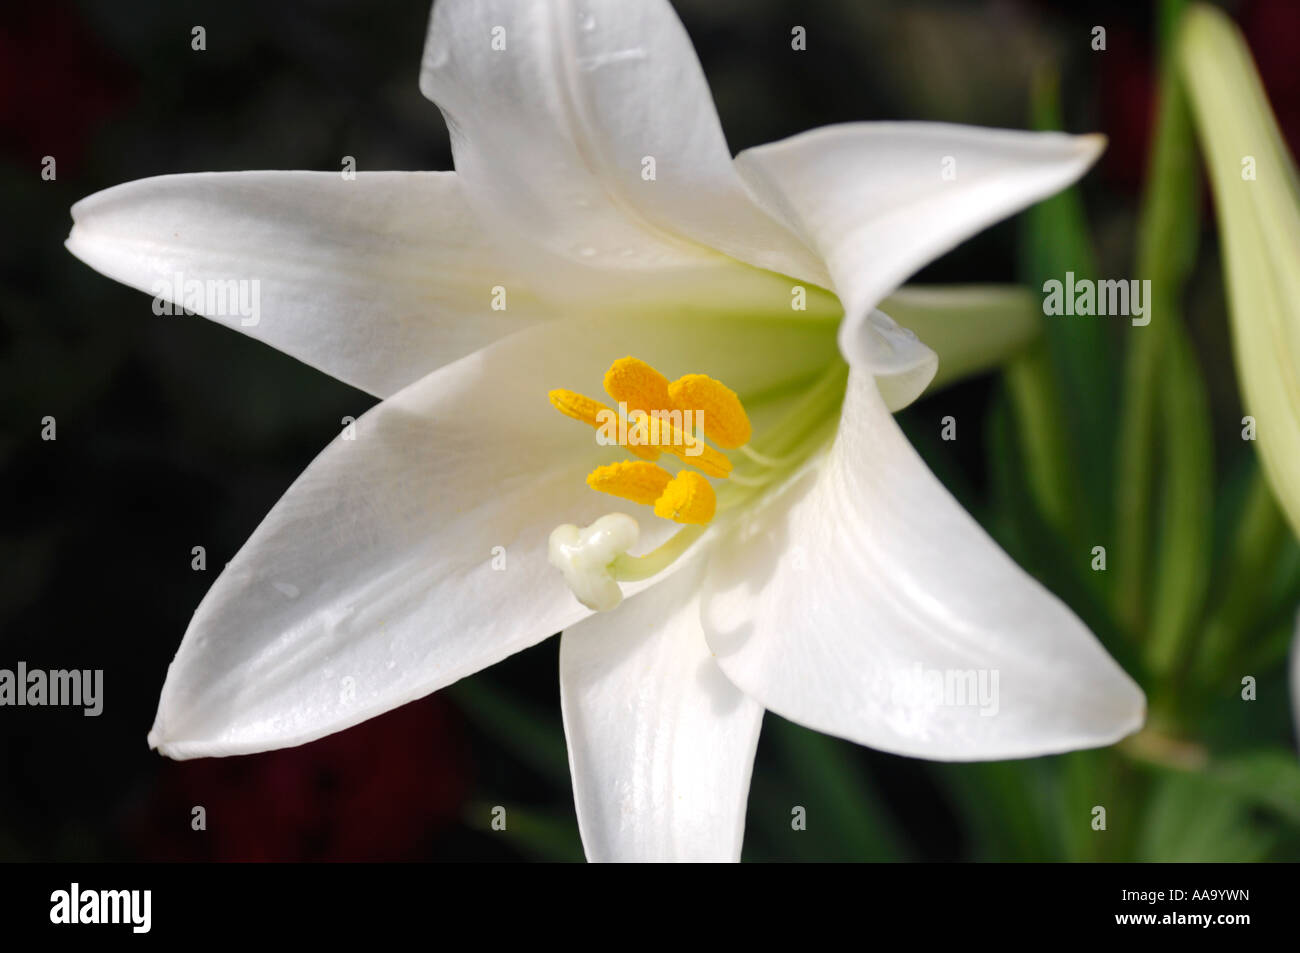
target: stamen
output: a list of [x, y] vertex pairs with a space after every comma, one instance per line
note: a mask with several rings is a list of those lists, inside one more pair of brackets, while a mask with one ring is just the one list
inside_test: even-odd
[[[604, 375], [604, 386], [608, 394], [631, 411], [640, 411], [646, 415], [691, 410], [697, 420], [702, 420], [705, 433], [711, 437], [709, 412], [701, 410], [705, 405], [676, 402], [672, 394], [672, 387], [665, 376], [652, 366], [637, 358], [629, 356], [615, 361]], [[654, 445], [713, 477], [725, 478], [733, 466], [727, 457], [697, 439], [691, 439], [664, 415], [654, 421], [659, 438]], [[716, 396], [711, 390], [698, 384], [688, 384], [684, 393], [692, 397], [697, 390], [704, 399], [713, 401], [734, 418], [736, 411], [744, 421], [745, 428], [749, 426], [737, 396], [719, 383], [701, 375], [689, 375], [708, 382], [725, 391], [725, 395]], [[735, 408], [726, 405], [727, 394]]]
[[[716, 515], [754, 498], [767, 486], [787, 477], [834, 437], [848, 367], [838, 361], [796, 399], [750, 448], [751, 424], [736, 393], [706, 375], [687, 375], [670, 384], [657, 370], [631, 356], [615, 362], [606, 375], [605, 387], [619, 402], [627, 417], [588, 397], [565, 389], [550, 391], [551, 403], [564, 414], [605, 432], [618, 428], [618, 442], [644, 458], [597, 467], [586, 479], [592, 489], [653, 507], [656, 515], [685, 525], [661, 546], [641, 557], [627, 554], [640, 535], [636, 521], [623, 513], [608, 514], [583, 529], [568, 523], [555, 529], [549, 539], [549, 561], [561, 570], [578, 600], [595, 611], [612, 610], [623, 601], [619, 583], [648, 579], [666, 570], [700, 538]], [[704, 415], [703, 430], [718, 445], [743, 452], [742, 472], [733, 472], [732, 460], [694, 434], [687, 434], [672, 421], [676, 419], [685, 427], [687, 410]], [[675, 475], [649, 461], [665, 450], [701, 472], [717, 477], [732, 477], [717, 493], [704, 475], [685, 468]], [[632, 445], [624, 424], [640, 425], [642, 414], [663, 411], [646, 434], [654, 439], [654, 445]]]
[[720, 382], [704, 374], [687, 374], [668, 385], [668, 393], [676, 407], [683, 410], [690, 409], [702, 414], [705, 433], [714, 443], [725, 449], [733, 449], [748, 443], [752, 433], [752, 426], [737, 394]]
[[[587, 424], [597, 430], [601, 430], [613, 425], [618, 421], [617, 412], [596, 400], [579, 393], [565, 389], [556, 389], [549, 392], [548, 396], [553, 406], [563, 414], [571, 418]], [[626, 448], [637, 456], [650, 461], [657, 460], [661, 451], [654, 446], [629, 444]]]
[[[716, 478], [725, 478], [729, 476], [733, 468], [731, 461], [722, 453], [699, 440], [687, 441], [681, 431], [661, 423], [660, 428], [661, 439], [657, 447], [705, 473]], [[667, 442], [664, 442], [664, 430], [668, 431]]]
[[791, 455], [776, 457], [769, 456], [760, 452], [745, 444], [736, 449], [754, 462], [764, 467], [779, 468], [787, 465], [794, 460]]
[[555, 408], [565, 415], [596, 428], [601, 425], [599, 415], [601, 411], [609, 409], [599, 402], [582, 394], [565, 389], [556, 389], [548, 392], [548, 397]]
[[681, 523], [703, 525], [711, 521], [716, 511], [716, 496], [709, 482], [693, 471], [683, 470], [672, 479], [654, 505], [654, 512], [658, 516]]
[[604, 375], [604, 388], [615, 401], [624, 403], [630, 409], [648, 412], [672, 409], [674, 405], [669, 395], [669, 385], [666, 377], [650, 365], [636, 358], [629, 356], [615, 361]]
[[654, 504], [673, 480], [672, 474], [656, 464], [644, 461], [625, 461], [599, 467], [588, 475], [587, 483], [593, 489], [641, 504]]

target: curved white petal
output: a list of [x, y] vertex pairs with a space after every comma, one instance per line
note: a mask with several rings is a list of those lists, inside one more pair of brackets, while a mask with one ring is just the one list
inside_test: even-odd
[[789, 229], [758, 207], [733, 167], [705, 79], [686, 33], [667, 0], [438, 0], [433, 7], [419, 87], [442, 110], [450, 131], [456, 166], [476, 207], [537, 259], [538, 281], [572, 282], [578, 273], [613, 271], [629, 281], [647, 272], [690, 269], [720, 251], [761, 267], [826, 284], [822, 264]]
[[1020, 286], [991, 285], [909, 285], [900, 288], [883, 301], [881, 307], [901, 326], [913, 332], [937, 353], [938, 372], [930, 385], [937, 388], [988, 370], [1007, 360], [1031, 341], [1041, 331], [1042, 301], [1028, 289]]
[[[851, 364], [874, 376], [886, 406], [892, 411], [906, 407], [920, 396], [935, 378], [939, 365], [939, 356], [912, 329], [901, 325], [890, 315], [879, 309], [873, 309], [864, 317], [858, 338], [871, 340], [870, 350]], [[840, 341], [844, 339], [845, 327], [854, 320], [846, 313], [840, 325]]]
[[806, 726], [890, 752], [946, 760], [988, 760], [1032, 756], [1111, 743], [1140, 727], [1144, 716], [1144, 695], [1067, 608], [1008, 558], [931, 474], [900, 431], [869, 378], [852, 373], [838, 437], [825, 457], [717, 544], [703, 596], [703, 620], [710, 645], [729, 679], [768, 708]]
[[636, 516], [647, 552], [676, 527], [641, 508], [589, 489], [584, 477], [595, 465], [628, 457], [627, 451], [597, 444], [595, 431], [554, 411], [547, 391], [566, 386], [598, 397], [604, 370], [617, 358], [634, 353], [673, 376], [697, 370], [715, 373], [743, 394], [806, 378], [835, 352], [831, 327], [811, 322], [700, 321], [666, 316], [656, 322], [558, 321], [528, 329], [435, 372], [376, 406], [323, 452], [285, 494], [222, 573], [197, 610], [168, 674], [150, 743], [175, 758], [244, 753], [304, 743], [422, 696], [534, 643], [588, 615], [547, 560], [548, 534], [560, 523], [586, 524], [613, 510]]
[[627, 600], [617, 612], [598, 614], [566, 630], [561, 637], [561, 696], [579, 826], [589, 861], [737, 861], [740, 855], [751, 772], [764, 708], [732, 685], [711, 657], [699, 620], [698, 592], [704, 559], [696, 561], [653, 588]]
[[[548, 316], [478, 225], [454, 173], [363, 172], [346, 181], [339, 172], [255, 171], [170, 175], [129, 182], [89, 196], [72, 207], [74, 225], [66, 245], [73, 254], [103, 274], [168, 301], [184, 304], [189, 282], [202, 282], [204, 305], [191, 309], [269, 344], [348, 383], [381, 397], [394, 393], [432, 370]], [[231, 287], [245, 295], [242, 313], [231, 296], [207, 298], [207, 289], [224, 293]], [[506, 288], [505, 310], [493, 310], [496, 287]]]
[[871, 319], [874, 307], [911, 274], [983, 228], [1067, 186], [1084, 173], [1105, 146], [1103, 137], [1010, 131], [944, 124], [887, 122], [832, 125], [740, 153], [735, 164], [754, 189], [781, 214], [824, 259], [846, 313], [840, 337], [842, 353], [854, 365], [884, 377], [901, 376], [921, 384], [929, 358], [921, 346], [898, 336], [891, 327]]

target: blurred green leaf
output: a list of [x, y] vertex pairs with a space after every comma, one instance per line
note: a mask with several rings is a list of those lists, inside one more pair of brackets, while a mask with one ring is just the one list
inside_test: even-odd
[[1150, 667], [1159, 674], [1189, 661], [1188, 644], [1201, 617], [1209, 580], [1213, 533], [1213, 472], [1211, 425], [1203, 380], [1190, 344], [1184, 334], [1171, 334], [1163, 375], [1165, 386], [1161, 396], [1162, 418], [1163, 478], [1160, 497], [1156, 571], [1151, 600], [1151, 618], [1147, 656]]
[[1295, 751], [1282, 749], [1256, 752], [1216, 762], [1210, 769], [1209, 776], [1212, 781], [1245, 802], [1273, 812], [1295, 826], [1300, 827], [1300, 760]]
[[[1062, 789], [1057, 820], [1068, 860], [1090, 862], [1127, 860], [1138, 833], [1134, 825], [1124, 823], [1124, 816], [1129, 812], [1129, 768], [1119, 761], [1112, 749], [1097, 749], [1070, 753], [1052, 760], [1060, 774]], [[1093, 811], [1098, 805], [1108, 809], [1108, 827], [1105, 833], [1092, 828]]]
[[537, 710], [494, 688], [486, 677], [482, 675], [459, 681], [445, 690], [471, 720], [503, 748], [566, 791], [570, 784], [567, 751], [562, 725], [554, 714]]
[[1276, 834], [1252, 822], [1247, 802], [1235, 794], [1224, 790], [1212, 780], [1198, 773], [1162, 773], [1156, 777], [1154, 792], [1146, 804], [1137, 859], [1144, 862], [1257, 862], [1266, 858], [1276, 841]]
[[[989, 413], [987, 435], [991, 505], [988, 520], [990, 531], [1007, 552], [1051, 591], [1066, 602], [1102, 641], [1121, 666], [1141, 683], [1145, 681], [1144, 664], [1134, 644], [1120, 637], [1104, 595], [1088, 583], [1090, 577], [1106, 574], [1092, 572], [1090, 550], [1077, 546], [1073, 547], [1046, 524], [1044, 515], [1023, 502], [1033, 495], [1029, 485], [1034, 471], [1022, 455], [1031, 448], [1015, 438], [1010, 402], [995, 402]], [[1036, 405], [1031, 401], [1023, 401], [1017, 407], [1032, 412]]]
[[1051, 759], [935, 765], [937, 773], [947, 784], [973, 838], [971, 859], [1022, 862], [1058, 861], [1064, 859], [1064, 847], [1057, 835], [1061, 796]]
[[[1106, 494], [1113, 452], [1111, 429], [1115, 398], [1111, 345], [1105, 324], [1098, 320], [1049, 318], [1040, 314], [1045, 340], [1044, 349], [1011, 370], [1012, 393], [1027, 460], [1035, 467], [1033, 483], [1037, 501], [1055, 528], [1077, 543], [1085, 534], [1095, 539], [1097, 525], [1108, 525], [1109, 500]], [[1096, 275], [1095, 261], [1079, 191], [1072, 187], [1032, 207], [1024, 214], [1020, 245], [1020, 276], [1036, 291], [1049, 279], [1062, 280], [1069, 271], [1081, 278]], [[1036, 74], [1031, 93], [1031, 123], [1034, 129], [1053, 130], [1062, 128], [1057, 75], [1045, 70]]]
[[512, 806], [505, 810], [505, 830], [493, 830], [492, 825], [495, 805], [478, 802], [467, 805], [464, 815], [467, 824], [492, 836], [506, 839], [513, 846], [539, 860], [558, 862], [581, 862], [585, 859], [576, 821], [572, 816], [562, 817]]
[[1180, 316], [1181, 294], [1194, 260], [1197, 218], [1196, 179], [1190, 118], [1174, 60], [1167, 53], [1169, 38], [1182, 4], [1180, 0], [1162, 4], [1164, 42], [1155, 133], [1138, 229], [1137, 276], [1150, 282], [1146, 326], [1131, 328], [1121, 408], [1117, 479], [1115, 569], [1118, 581], [1117, 612], [1130, 631], [1147, 636], [1147, 661], [1156, 672], [1165, 672], [1179, 660], [1203, 604], [1208, 577], [1213, 526], [1210, 422], [1204, 384]]
[[1022, 449], [1021, 458], [1024, 464], [1029, 495], [1051, 529], [1063, 539], [1076, 539], [1078, 534], [1075, 529], [1078, 473], [1074, 466], [1074, 455], [1069, 446], [1063, 400], [1053, 372], [1050, 354], [1045, 343], [1040, 343], [1007, 365], [1005, 379], [1015, 419], [1017, 441]]
[[[762, 825], [765, 830], [778, 829], [789, 834], [777, 840], [777, 856], [789, 856], [792, 850], [804, 859], [831, 860], [890, 861], [907, 859], [907, 853], [894, 821], [860, 764], [858, 749], [851, 743], [812, 731], [769, 713], [765, 717], [763, 732], [766, 741], [770, 742], [781, 765], [780, 794], [770, 790], [764, 798], [780, 814], [775, 829], [770, 821]], [[796, 831], [791, 828], [793, 806], [806, 808], [806, 830]], [[751, 816], [750, 830], [757, 827]]]
[[1197, 674], [1202, 683], [1216, 679], [1230, 663], [1244, 636], [1254, 628], [1267, 608], [1261, 599], [1262, 581], [1268, 580], [1270, 571], [1281, 565], [1285, 548], [1294, 547], [1283, 516], [1256, 463], [1252, 460], [1249, 466], [1245, 495], [1234, 515], [1235, 531], [1230, 535], [1223, 565], [1223, 578], [1216, 595], [1214, 609], [1205, 625], [1203, 639], [1197, 654]]
[[1300, 534], [1300, 268], [1300, 184], [1242, 35], [1221, 11], [1199, 4], [1189, 11], [1179, 38], [1178, 54], [1209, 171], [1222, 231], [1233, 334], [1239, 378], [1248, 412], [1257, 419], [1259, 449], [1267, 478], [1289, 518], [1292, 529]]

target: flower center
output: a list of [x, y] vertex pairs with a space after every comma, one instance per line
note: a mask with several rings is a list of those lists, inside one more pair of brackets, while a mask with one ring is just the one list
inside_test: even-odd
[[[809, 387], [765, 434], [759, 450], [749, 444], [754, 429], [738, 395], [721, 382], [702, 374], [689, 374], [672, 381], [645, 362], [629, 356], [613, 362], [603, 379], [606, 392], [618, 403], [618, 410], [572, 390], [556, 389], [548, 394], [555, 409], [596, 429], [599, 443], [622, 446], [640, 458], [599, 466], [586, 477], [590, 488], [651, 507], [656, 516], [686, 525], [655, 551], [638, 557], [627, 554], [640, 534], [636, 521], [623, 513], [608, 514], [582, 530], [569, 523], [556, 528], [550, 538], [548, 560], [560, 570], [581, 603], [600, 612], [617, 607], [623, 597], [618, 582], [646, 579], [669, 567], [694, 544], [717, 514], [751, 500], [778, 479], [787, 476], [830, 436], [847, 375], [847, 367], [839, 361]], [[655, 462], [666, 452], [684, 465], [675, 475]], [[737, 451], [743, 458], [738, 465], [704, 439], [725, 450]], [[727, 483], [717, 492], [702, 473]]]
[[716, 496], [710, 483], [698, 473], [683, 468], [676, 476], [654, 462], [665, 452], [715, 478], [727, 479], [733, 468], [730, 458], [704, 441], [705, 435], [721, 448], [732, 449], [745, 445], [752, 432], [751, 424], [738, 396], [720, 382], [701, 374], [690, 374], [671, 382], [650, 365], [632, 356], [615, 361], [604, 377], [604, 387], [620, 407], [617, 411], [581, 394], [562, 389], [549, 392], [550, 401], [562, 413], [596, 428], [598, 442], [626, 447], [642, 459], [597, 467], [586, 480], [593, 489], [641, 504], [652, 505], [657, 516], [686, 524], [708, 525], [716, 512]]

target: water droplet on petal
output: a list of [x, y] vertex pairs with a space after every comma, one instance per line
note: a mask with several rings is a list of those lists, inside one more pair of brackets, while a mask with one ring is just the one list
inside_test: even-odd
[[300, 593], [299, 588], [289, 583], [283, 582], [274, 582], [273, 587], [284, 596], [290, 599], [297, 598]]
[[580, 11], [578, 18], [579, 28], [584, 32], [590, 32], [594, 30], [596, 26], [596, 21], [593, 15], [586, 11]]

